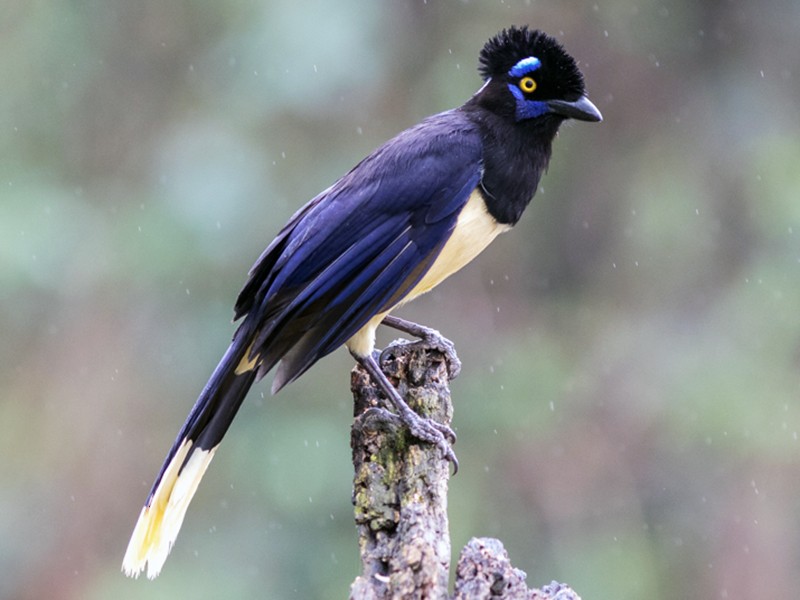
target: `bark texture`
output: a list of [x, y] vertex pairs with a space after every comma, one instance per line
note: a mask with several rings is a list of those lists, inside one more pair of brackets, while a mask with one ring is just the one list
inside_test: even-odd
[[[396, 417], [384, 408], [384, 400], [366, 372], [357, 367], [353, 372], [351, 384], [355, 400], [355, 418], [351, 439], [355, 472], [353, 497], [363, 571], [352, 585], [351, 599], [387, 599], [444, 598], [447, 594], [450, 545], [446, 511], [449, 464], [437, 448], [414, 439]], [[381, 366], [410, 406], [419, 414], [449, 425], [452, 412], [446, 364], [442, 355], [419, 344], [391, 345], [382, 355]]]
[[[454, 594], [448, 588], [451, 553], [447, 514], [447, 495], [450, 466], [437, 447], [414, 439], [395, 415], [387, 410], [385, 400], [366, 372], [357, 366], [352, 372], [351, 385], [355, 401], [355, 416], [351, 439], [355, 472], [353, 498], [363, 571], [351, 585], [350, 600], [450, 599], [539, 600], [581, 600], [571, 589], [555, 582], [540, 589], [529, 589], [525, 584], [525, 573], [513, 567], [502, 544], [498, 540], [473, 538], [462, 551], [457, 567]], [[381, 354], [381, 367], [413, 410], [419, 414], [449, 425], [453, 415], [445, 357], [439, 351], [420, 342], [406, 343], [395, 342]]]

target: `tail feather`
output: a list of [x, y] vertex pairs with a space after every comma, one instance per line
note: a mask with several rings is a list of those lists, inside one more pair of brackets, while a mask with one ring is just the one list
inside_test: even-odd
[[258, 360], [253, 361], [249, 355], [246, 337], [240, 329], [188, 416], [155, 481], [135, 527], [123, 560], [122, 568], [126, 575], [136, 577], [146, 568], [148, 578], [153, 579], [158, 575], [177, 537], [189, 504], [217, 448], [256, 377]]

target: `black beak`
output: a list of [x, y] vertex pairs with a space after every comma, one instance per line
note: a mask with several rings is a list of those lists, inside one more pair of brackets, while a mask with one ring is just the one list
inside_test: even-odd
[[571, 102], [553, 99], [546, 102], [552, 112], [565, 117], [583, 121], [596, 122], [602, 121], [602, 115], [594, 104], [585, 96], [581, 96], [578, 100]]

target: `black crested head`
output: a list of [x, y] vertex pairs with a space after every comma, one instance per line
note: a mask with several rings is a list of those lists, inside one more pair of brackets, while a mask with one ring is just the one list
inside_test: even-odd
[[519, 123], [530, 123], [552, 129], [566, 119], [574, 119], [599, 122], [602, 118], [597, 108], [585, 97], [583, 76], [575, 61], [555, 39], [540, 31], [523, 26], [505, 29], [488, 41], [480, 53], [480, 73], [487, 82], [467, 104], [480, 107], [504, 118], [510, 118]]
[[542, 65], [536, 71], [541, 97], [575, 100], [584, 94], [584, 83], [583, 76], [575, 61], [556, 39], [539, 30], [531, 30], [527, 26], [517, 27], [513, 26], [502, 31], [485, 43], [479, 58], [479, 71], [484, 80], [493, 79], [511, 80], [510, 72], [520, 61], [530, 57], [538, 59]]
[[483, 146], [483, 175], [481, 184], [488, 211], [498, 222], [512, 224], [517, 221], [533, 196], [542, 173], [546, 170], [551, 154], [551, 145], [561, 124], [567, 119], [598, 122], [602, 119], [599, 111], [585, 95], [583, 76], [575, 61], [555, 39], [540, 31], [523, 26], [505, 29], [489, 40], [481, 50], [479, 71], [487, 83], [460, 108], [480, 127]]

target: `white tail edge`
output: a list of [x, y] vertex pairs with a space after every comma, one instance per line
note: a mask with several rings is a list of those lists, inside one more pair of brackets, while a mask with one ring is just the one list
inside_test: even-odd
[[[143, 508], [133, 532], [122, 563], [122, 570], [128, 576], [136, 578], [147, 566], [147, 578], [152, 579], [158, 576], [178, 535], [188, 507], [207, 468], [216, 450], [216, 446], [209, 450], [194, 449], [191, 440], [185, 439], [171, 460], [150, 500]], [[188, 460], [184, 466], [187, 455]]]

